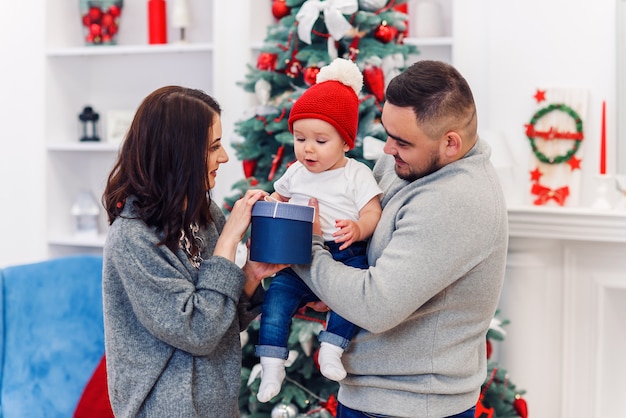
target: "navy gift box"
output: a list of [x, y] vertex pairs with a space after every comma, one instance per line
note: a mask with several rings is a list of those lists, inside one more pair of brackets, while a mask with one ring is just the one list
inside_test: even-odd
[[314, 217], [314, 207], [298, 205], [275, 201], [257, 201], [253, 207], [252, 212], [250, 251], [250, 259], [254, 261], [281, 264], [307, 264], [311, 262], [312, 239], [312, 225]]

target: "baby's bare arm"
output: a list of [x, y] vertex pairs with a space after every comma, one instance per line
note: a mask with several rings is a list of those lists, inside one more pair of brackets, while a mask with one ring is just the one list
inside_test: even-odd
[[368, 239], [372, 235], [381, 216], [382, 210], [379, 194], [368, 202], [359, 212], [359, 219], [357, 222], [359, 225], [360, 232], [358, 240], [363, 240]]

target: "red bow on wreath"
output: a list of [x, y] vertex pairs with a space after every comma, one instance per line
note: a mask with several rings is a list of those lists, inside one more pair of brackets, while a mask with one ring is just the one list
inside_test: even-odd
[[564, 186], [560, 188], [553, 190], [547, 187], [543, 186], [538, 183], [532, 185], [531, 193], [539, 197], [533, 202], [536, 205], [542, 205], [546, 203], [551, 199], [561, 206], [563, 206], [566, 200], [569, 195], [569, 190], [568, 186]]

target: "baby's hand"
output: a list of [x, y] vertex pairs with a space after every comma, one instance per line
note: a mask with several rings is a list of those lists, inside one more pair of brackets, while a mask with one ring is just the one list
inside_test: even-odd
[[342, 220], [336, 220], [335, 225], [338, 230], [333, 233], [333, 237], [336, 237], [335, 243], [344, 243], [338, 249], [343, 250], [349, 247], [353, 243], [359, 240], [360, 234], [360, 227], [356, 222], [351, 220], [344, 219]]

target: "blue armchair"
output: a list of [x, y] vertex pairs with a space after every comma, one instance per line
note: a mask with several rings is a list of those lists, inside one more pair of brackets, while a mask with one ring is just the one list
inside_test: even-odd
[[0, 418], [44, 417], [71, 417], [86, 385], [104, 353], [104, 340], [101, 285], [102, 256], [80, 255], [59, 258], [31, 264], [8, 267], [0, 270]]

